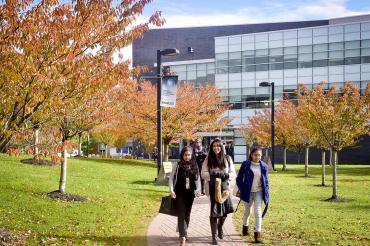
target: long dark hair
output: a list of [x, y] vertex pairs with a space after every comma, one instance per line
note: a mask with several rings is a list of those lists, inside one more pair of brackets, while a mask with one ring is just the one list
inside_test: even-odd
[[[215, 167], [219, 167], [221, 169], [225, 169], [226, 165], [226, 158], [223, 148], [221, 140], [216, 138], [216, 139], [211, 142], [209, 151], [208, 156], [208, 168], [210, 169]], [[213, 146], [216, 145], [220, 145], [221, 149], [220, 156], [220, 158], [217, 158], [216, 154], [213, 150]]]
[[254, 147], [251, 151], [249, 155], [249, 160], [252, 161], [253, 157], [252, 159], [252, 154], [258, 151], [261, 151], [262, 153], [262, 148], [258, 147]]
[[[180, 160], [179, 164], [182, 165], [190, 165], [190, 172], [195, 175], [195, 179], [197, 179], [199, 174], [199, 172], [197, 164], [195, 158], [194, 152], [192, 147], [189, 146], [185, 146], [181, 151], [180, 156]], [[191, 160], [189, 161], [185, 161], [183, 155], [184, 157], [185, 152], [187, 152], [188, 150], [191, 154]]]

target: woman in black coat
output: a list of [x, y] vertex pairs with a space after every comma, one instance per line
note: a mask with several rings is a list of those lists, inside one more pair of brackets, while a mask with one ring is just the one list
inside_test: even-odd
[[[216, 139], [211, 143], [208, 155], [203, 164], [201, 174], [202, 178], [205, 180], [205, 188], [206, 194], [210, 199], [211, 205], [210, 216], [210, 220], [212, 235], [212, 245], [218, 245], [216, 234], [218, 235], [218, 238], [223, 239], [223, 232], [222, 227], [228, 214], [233, 212], [233, 208], [231, 200], [232, 189], [235, 183], [236, 173], [232, 159], [224, 153], [221, 140]], [[216, 182], [221, 181], [221, 192], [227, 192], [229, 194], [224, 202], [216, 201]]]
[[178, 225], [180, 240], [180, 246], [184, 246], [188, 238], [187, 231], [190, 221], [190, 215], [194, 199], [196, 197], [200, 196], [201, 192], [200, 176], [198, 167], [194, 157], [193, 150], [191, 147], [184, 147], [181, 152], [180, 161], [173, 166], [173, 171], [170, 176], [169, 181], [169, 190], [171, 195], [175, 200], [175, 204], [177, 212], [178, 218]]

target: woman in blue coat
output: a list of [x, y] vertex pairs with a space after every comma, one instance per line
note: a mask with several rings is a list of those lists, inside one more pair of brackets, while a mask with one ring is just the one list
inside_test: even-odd
[[255, 228], [254, 234], [255, 242], [260, 243], [261, 241], [262, 212], [262, 200], [267, 207], [269, 196], [268, 168], [268, 165], [261, 160], [262, 153], [262, 149], [258, 148], [254, 148], [251, 152], [248, 160], [244, 161], [241, 166], [236, 179], [236, 182], [240, 192], [240, 197], [245, 203], [245, 210], [243, 228], [243, 236], [249, 235], [248, 230], [250, 215], [251, 208], [254, 203], [255, 224]]

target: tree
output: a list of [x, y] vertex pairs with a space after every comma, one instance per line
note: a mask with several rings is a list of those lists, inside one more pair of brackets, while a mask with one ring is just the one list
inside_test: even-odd
[[296, 136], [296, 132], [292, 131], [292, 129], [296, 129], [297, 119], [297, 108], [295, 104], [287, 99], [281, 100], [277, 106], [276, 113], [276, 143], [283, 147], [284, 150], [283, 155], [283, 166], [282, 170], [284, 171], [286, 170], [287, 154], [287, 149], [293, 150]]
[[256, 142], [257, 141], [256, 138], [255, 134], [250, 126], [246, 125], [243, 125], [239, 130], [241, 134], [244, 138], [247, 146], [248, 148], [247, 152], [247, 156], [249, 157], [251, 150], [251, 149]]
[[300, 113], [306, 120], [307, 124], [307, 129], [315, 134], [331, 148], [333, 152], [333, 187], [331, 200], [338, 200], [337, 187], [337, 152], [346, 147], [352, 146], [357, 143], [360, 136], [365, 134], [369, 134], [369, 121], [370, 99], [370, 88], [369, 83], [366, 89], [365, 94], [361, 97], [359, 90], [351, 83], [346, 84], [339, 92], [335, 90], [335, 87], [330, 87], [328, 91], [324, 91], [322, 82], [316, 89], [311, 90], [301, 85], [298, 92]]
[[[229, 121], [221, 116], [230, 106], [223, 104], [223, 98], [220, 94], [220, 91], [213, 86], [209, 85], [197, 88], [192, 84], [185, 84], [178, 85], [176, 108], [162, 108], [162, 132], [164, 152], [164, 161], [168, 161], [168, 145], [176, 138], [194, 139], [197, 132], [206, 131], [214, 131], [223, 128]], [[149, 82], [145, 81], [138, 84], [133, 82], [131, 87], [126, 87], [127, 110], [122, 116], [121, 123], [118, 129], [131, 129], [130, 135], [135, 139], [139, 139], [147, 143], [154, 143], [156, 138], [156, 121], [157, 117], [156, 112], [156, 87]]]
[[[0, 62], [0, 96], [1, 100], [0, 115], [0, 152], [5, 150], [7, 145], [17, 131], [33, 118], [36, 113], [45, 110], [56, 101], [63, 101], [61, 97], [74, 97], [81, 88], [86, 89], [91, 85], [91, 81], [86, 71], [94, 69], [101, 73], [106, 73], [106, 77], [115, 74], [121, 74], [123, 78], [128, 78], [130, 71], [127, 64], [120, 66], [112, 67], [112, 56], [122, 48], [128, 45], [150, 28], [149, 24], [160, 25], [164, 22], [159, 12], [154, 13], [147, 22], [135, 26], [134, 23], [145, 7], [152, 0], [123, 0], [119, 2], [108, 1], [83, 1], [75, 0], [69, 3], [61, 3], [57, 1], [30, 1], [16, 0], [6, 2], [0, 5]], [[85, 77], [79, 77], [82, 70]], [[64, 92], [72, 92], [71, 96]], [[85, 88], [80, 84], [85, 83]]]
[[[248, 122], [250, 129], [251, 133], [252, 131], [256, 138], [256, 143], [257, 143], [261, 146], [267, 149], [271, 147], [271, 111], [267, 109], [263, 109], [263, 110], [256, 111], [254, 116], [250, 117], [249, 118]], [[268, 162], [268, 150], [266, 150], [266, 153], [264, 159], [267, 164]]]

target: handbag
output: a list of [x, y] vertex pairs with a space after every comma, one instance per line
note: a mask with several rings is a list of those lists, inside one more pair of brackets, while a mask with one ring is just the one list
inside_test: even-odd
[[175, 206], [175, 200], [170, 196], [166, 196], [162, 197], [161, 205], [160, 206], [159, 213], [165, 214], [173, 216], [177, 216], [177, 212]]
[[222, 190], [222, 186], [221, 188], [222, 182], [220, 178], [216, 178], [215, 183], [215, 198], [216, 202], [220, 203], [220, 204], [224, 203], [229, 196], [229, 192], [226, 190]]

